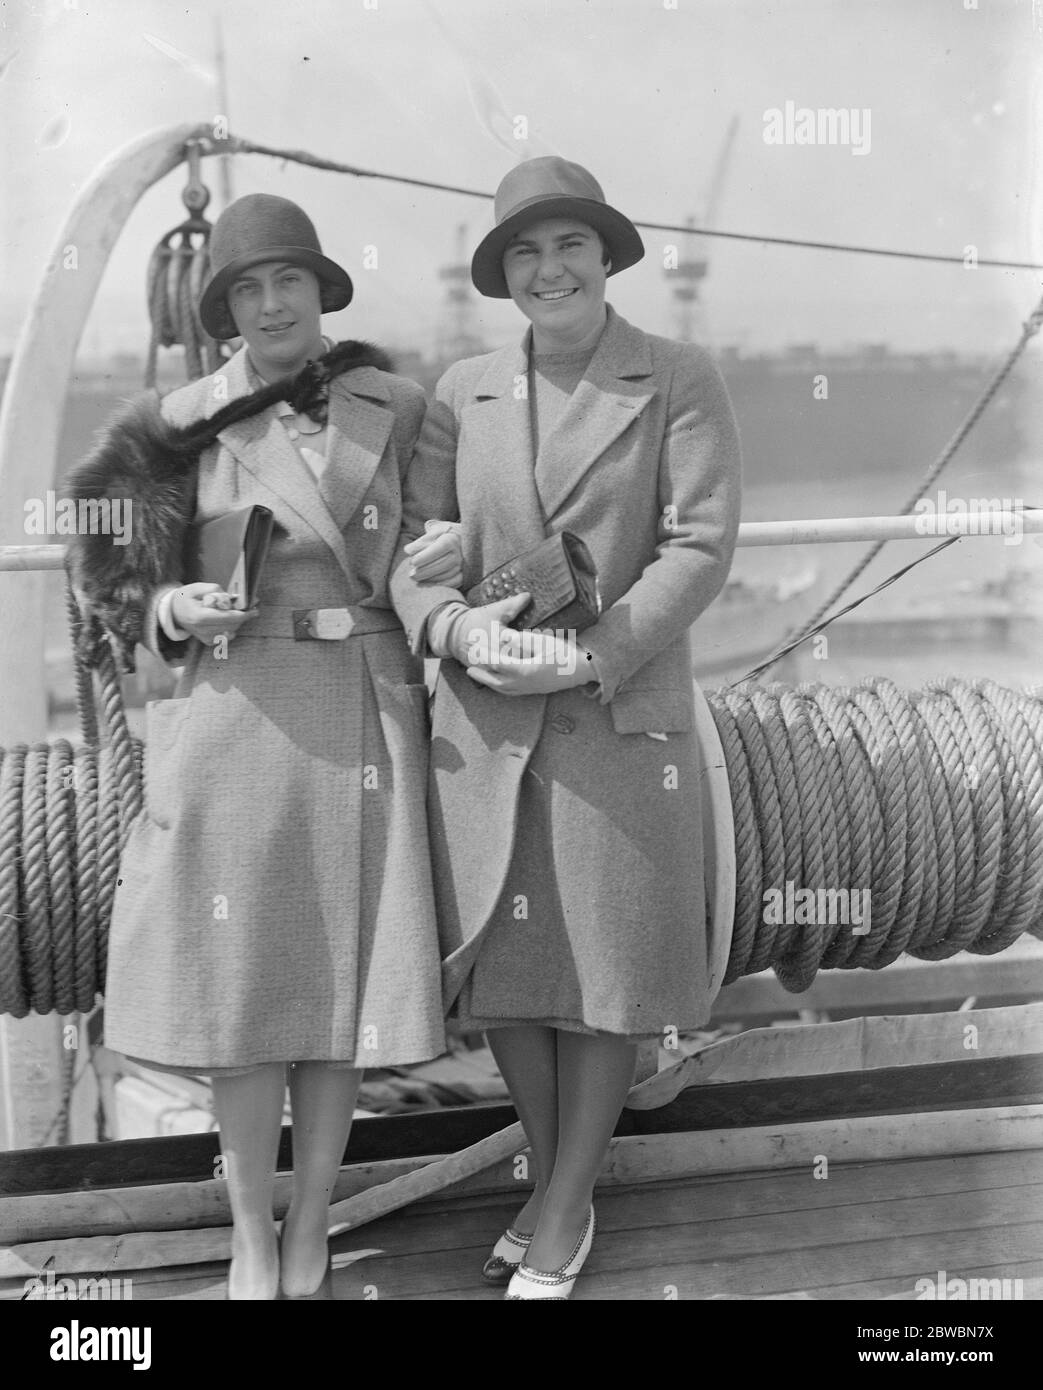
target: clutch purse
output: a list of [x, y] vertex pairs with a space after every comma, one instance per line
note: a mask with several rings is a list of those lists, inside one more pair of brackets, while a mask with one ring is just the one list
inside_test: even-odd
[[211, 582], [233, 597], [235, 609], [246, 610], [254, 605], [274, 526], [273, 512], [267, 507], [253, 504], [191, 527], [190, 546], [190, 572], [193, 580]]
[[521, 592], [529, 592], [532, 600], [511, 623], [518, 629], [582, 630], [596, 622], [602, 610], [596, 566], [586, 544], [571, 532], [563, 531], [549, 537], [533, 548], [508, 560], [487, 575], [465, 595], [470, 607], [482, 606]]

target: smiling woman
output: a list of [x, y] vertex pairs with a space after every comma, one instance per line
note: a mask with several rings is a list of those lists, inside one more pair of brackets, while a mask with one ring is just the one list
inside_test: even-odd
[[524, 162], [505, 176], [495, 197], [496, 224], [472, 257], [472, 280], [483, 295], [512, 299], [532, 326], [518, 345], [456, 364], [442, 377], [419, 444], [414, 474], [426, 492], [406, 499], [403, 530], [418, 535], [426, 515], [462, 522], [464, 590], [566, 530], [584, 540], [597, 566], [603, 608], [582, 632], [518, 632], [506, 626], [529, 602], [526, 594], [471, 608], [451, 585], [417, 585], [401, 562], [392, 577], [392, 593], [416, 652], [442, 658], [435, 700], [428, 800], [446, 1005], [454, 1031], [485, 1031], [533, 1150], [536, 1187], [484, 1264], [485, 1278], [508, 1283], [507, 1299], [567, 1299], [594, 1237], [591, 1194], [634, 1071], [636, 1040], [702, 1024], [709, 1012], [702, 861], [690, 848], [701, 824], [700, 764], [686, 632], [724, 584], [739, 523], [739, 450], [730, 403], [716, 367], [703, 350], [642, 333], [605, 304], [606, 279], [639, 260], [644, 250], [633, 223], [608, 204], [598, 182], [579, 165], [551, 156]]
[[605, 325], [604, 284], [613, 264], [604, 241], [596, 230], [579, 222], [553, 219], [539, 222], [512, 238], [503, 256], [504, 276], [512, 299], [532, 322], [534, 349], [537, 353], [580, 349], [593, 345]]
[[234, 281], [228, 293], [228, 306], [240, 334], [248, 345], [253, 363], [261, 377], [268, 381], [299, 371], [307, 361], [322, 353], [320, 281], [311, 270], [291, 264], [274, 262], [258, 264]]

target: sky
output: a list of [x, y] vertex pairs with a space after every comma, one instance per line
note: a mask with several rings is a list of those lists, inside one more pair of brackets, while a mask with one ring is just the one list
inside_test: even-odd
[[[228, 0], [220, 4], [162, 0], [0, 0], [0, 353], [10, 353], [73, 202], [108, 157], [150, 130], [227, 116], [233, 133], [259, 143], [307, 151], [364, 168], [491, 191], [518, 158], [556, 152], [591, 169], [611, 203], [635, 218], [673, 223], [704, 214], [710, 179], [730, 121], [739, 122], [713, 224], [725, 230], [963, 255], [1043, 262], [1043, 22], [1032, 0], [578, 0]], [[1042, 272], [975, 269], [719, 240], [703, 242], [709, 260], [700, 333], [713, 345], [772, 351], [795, 342], [995, 353], [1009, 346], [1043, 289]], [[446, 316], [440, 268], [452, 261], [461, 224], [467, 258], [492, 221], [487, 200], [318, 171], [254, 154], [233, 160], [234, 193], [277, 192], [298, 201], [314, 219], [326, 250], [356, 281], [355, 303], [326, 322], [328, 332], [430, 353]], [[149, 191], [132, 212], [110, 261], [81, 346], [83, 356], [144, 349], [148, 332], [143, 286], [150, 249], [182, 217], [180, 169]], [[676, 325], [663, 263], [677, 237], [648, 231], [644, 261], [609, 282], [614, 307], [647, 331], [673, 334]], [[786, 105], [856, 112], [864, 145], [768, 143], [769, 113]], [[523, 324], [513, 304], [476, 298], [474, 327], [491, 346], [519, 337]], [[219, 12], [227, 57], [227, 100], [221, 103], [215, 79], [215, 17]], [[216, 160], [202, 166], [218, 209]], [[365, 247], [377, 247], [377, 267], [363, 269]]]

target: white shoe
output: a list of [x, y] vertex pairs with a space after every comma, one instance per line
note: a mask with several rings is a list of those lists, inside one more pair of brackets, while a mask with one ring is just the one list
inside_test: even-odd
[[522, 1300], [545, 1299], [564, 1301], [570, 1298], [575, 1281], [583, 1266], [591, 1248], [595, 1231], [595, 1213], [592, 1205], [578, 1243], [572, 1253], [560, 1269], [552, 1274], [533, 1269], [522, 1262], [512, 1277], [504, 1296], [505, 1300]]
[[494, 1246], [490, 1256], [483, 1267], [482, 1274], [487, 1281], [495, 1283], [507, 1282], [523, 1261], [532, 1237], [508, 1228]]

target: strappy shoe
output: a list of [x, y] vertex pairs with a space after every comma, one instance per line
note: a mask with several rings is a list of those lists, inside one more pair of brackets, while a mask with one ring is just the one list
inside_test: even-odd
[[543, 1299], [567, 1301], [571, 1296], [575, 1281], [583, 1266], [591, 1248], [595, 1231], [595, 1213], [591, 1205], [586, 1223], [576, 1246], [566, 1262], [554, 1274], [533, 1269], [522, 1262], [513, 1275], [504, 1296], [505, 1300], [522, 1300]]
[[509, 1227], [494, 1246], [482, 1269], [483, 1278], [492, 1283], [506, 1283], [517, 1270], [521, 1264], [532, 1238]]

